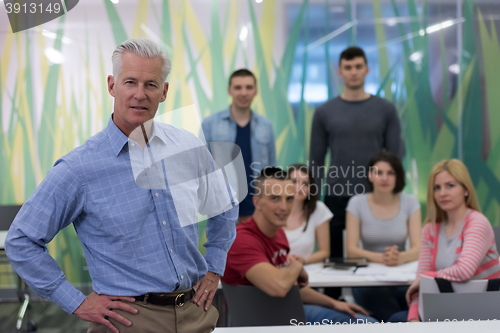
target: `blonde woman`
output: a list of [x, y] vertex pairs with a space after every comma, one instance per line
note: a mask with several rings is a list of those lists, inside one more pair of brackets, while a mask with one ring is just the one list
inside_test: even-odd
[[[496, 248], [493, 230], [489, 221], [481, 212], [478, 202], [476, 193], [467, 168], [462, 162], [456, 159], [442, 161], [435, 165], [431, 172], [429, 177], [427, 199], [427, 216], [422, 234], [421, 248], [416, 281], [409, 287], [406, 298], [410, 307], [407, 317], [407, 321], [420, 321], [418, 314], [418, 294], [421, 275], [443, 278], [454, 282], [465, 282], [471, 279], [492, 279], [500, 277], [499, 255]], [[405, 314], [399, 312], [390, 320], [399, 322]]]

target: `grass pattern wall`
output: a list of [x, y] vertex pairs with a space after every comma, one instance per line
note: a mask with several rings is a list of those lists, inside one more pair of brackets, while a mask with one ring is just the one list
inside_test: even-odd
[[[260, 93], [254, 103], [255, 111], [268, 117], [273, 122], [276, 138], [278, 163], [283, 166], [307, 160], [311, 124], [314, 107], [305, 101], [303, 88], [295, 112], [288, 100], [288, 89], [294, 62], [299, 56], [302, 66], [301, 81], [304, 88], [309, 68], [308, 53], [300, 50], [299, 43], [310, 42], [308, 35], [310, 0], [304, 0], [285, 40], [279, 40], [280, 35], [277, 17], [283, 17], [284, 1], [269, 0], [257, 5], [253, 0], [223, 1], [139, 0], [132, 4], [115, 5], [107, 0], [92, 5], [81, 3], [66, 16], [42, 26], [58, 34], [55, 40], [48, 40], [36, 29], [15, 34], [0, 34], [0, 185], [0, 204], [23, 203], [39, 184], [56, 159], [82, 143], [108, 123], [113, 101], [106, 89], [105, 78], [111, 71], [110, 56], [115, 45], [131, 37], [155, 37], [170, 55], [174, 66], [169, 78], [170, 88], [167, 101], [160, 106], [159, 114], [195, 103], [203, 118], [228, 106], [227, 78], [234, 69], [247, 66], [257, 74]], [[441, 159], [462, 156], [471, 172], [484, 212], [494, 225], [500, 225], [500, 130], [496, 127], [500, 119], [500, 47], [497, 22], [486, 18], [473, 0], [464, 0], [462, 9], [464, 18], [459, 83], [462, 92], [440, 106], [434, 101], [429, 74], [430, 50], [428, 34], [400, 42], [405, 57], [399, 62], [391, 63], [385, 48], [378, 49], [380, 85], [378, 91], [398, 106], [403, 126], [409, 184], [407, 191], [418, 195], [420, 201], [425, 202], [427, 176], [432, 165]], [[83, 263], [82, 251], [74, 230], [70, 225], [47, 246], [72, 283], [89, 279], [80, 268]], [[399, 34], [403, 37], [427, 27], [426, 8], [428, 1], [407, 0], [406, 6], [411, 20], [409, 25], [398, 24]], [[339, 79], [335, 73], [336, 55], [330, 54], [329, 41], [322, 46], [326, 57], [333, 60], [328, 65], [328, 94], [331, 98], [339, 93]], [[48, 46], [62, 53], [68, 60], [62, 64], [51, 64], [43, 52]], [[395, 1], [374, 0], [373, 5], [374, 18], [383, 18], [380, 4], [390, 2], [393, 7], [393, 16], [401, 16]], [[88, 24], [80, 28], [74, 43], [70, 46], [63, 44], [63, 37], [73, 37], [75, 30], [71, 24], [75, 17]], [[382, 44], [387, 41], [385, 24], [374, 23], [376, 42]], [[242, 16], [248, 20], [250, 29], [248, 41], [239, 40]], [[176, 126], [189, 126], [192, 119], [176, 116], [170, 120]], [[422, 51], [421, 69], [407, 59], [416, 51]], [[351, 2], [345, 0], [346, 16], [352, 21]], [[355, 29], [345, 31], [352, 43], [356, 43]], [[396, 66], [403, 67], [404, 77], [396, 75]], [[450, 95], [450, 87], [444, 82], [443, 94]], [[200, 226], [201, 243], [205, 240], [203, 222]], [[0, 22], [0, 28], [7, 31], [7, 21]], [[325, 35], [329, 33], [329, 22], [325, 20]], [[324, 0], [326, 11], [333, 1]], [[447, 53], [441, 42], [441, 56]], [[4, 284], [14, 282], [4, 278], [0, 282]], [[100, 21], [98, 28], [90, 23]], [[447, 71], [443, 62], [443, 74]]]

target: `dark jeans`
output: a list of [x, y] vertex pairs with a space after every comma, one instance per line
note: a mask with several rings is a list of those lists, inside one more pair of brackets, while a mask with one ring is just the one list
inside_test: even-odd
[[406, 304], [405, 296], [408, 286], [392, 286], [388, 287], [356, 287], [352, 288], [352, 293], [357, 304], [363, 307], [371, 313], [376, 318], [381, 321], [387, 322], [395, 313], [408, 309], [407, 302]]
[[398, 323], [399, 322], [407, 322], [408, 315], [408, 311], [401, 311], [394, 314], [389, 318], [388, 322]]
[[376, 319], [361, 314], [357, 314], [357, 318], [355, 318], [346, 313], [320, 306], [314, 305], [304, 305], [304, 309], [306, 320], [313, 325], [317, 323], [324, 325], [328, 324], [333, 325], [336, 323], [340, 324], [344, 323], [348, 324], [357, 323], [363, 324], [370, 323], [375, 323], [378, 321]]
[[[343, 232], [345, 228], [346, 208], [350, 197], [325, 196], [324, 202], [333, 214], [333, 217], [330, 222], [330, 257], [344, 257], [343, 248]], [[341, 295], [341, 288], [325, 288], [325, 294], [336, 299]]]

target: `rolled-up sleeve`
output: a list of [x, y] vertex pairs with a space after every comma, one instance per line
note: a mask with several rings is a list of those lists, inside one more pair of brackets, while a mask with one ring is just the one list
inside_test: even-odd
[[72, 313], [85, 300], [85, 295], [79, 291], [67, 281], [65, 276], [55, 260], [49, 254], [45, 244], [50, 242], [60, 230], [69, 225], [78, 215], [82, 209], [81, 182], [77, 172], [71, 170], [65, 162], [60, 162], [49, 172], [47, 176], [38, 187], [28, 201], [24, 204], [10, 227], [5, 243], [6, 253], [14, 269], [25, 282], [42, 297], [55, 303], [68, 313]]
[[238, 211], [239, 207], [238, 205], [225, 212], [217, 216], [210, 218], [208, 221], [206, 229], [207, 241], [204, 245], [206, 249], [205, 259], [206, 259], [209, 271], [222, 275], [224, 272], [227, 258], [227, 254], [233, 243], [236, 236], [236, 223], [238, 216]]

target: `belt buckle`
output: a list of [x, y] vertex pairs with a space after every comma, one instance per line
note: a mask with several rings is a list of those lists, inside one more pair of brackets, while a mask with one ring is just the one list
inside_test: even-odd
[[186, 303], [180, 303], [178, 304], [177, 302], [180, 297], [184, 296], [184, 293], [181, 293], [177, 295], [175, 299], [175, 303], [176, 307], [181, 307]]

